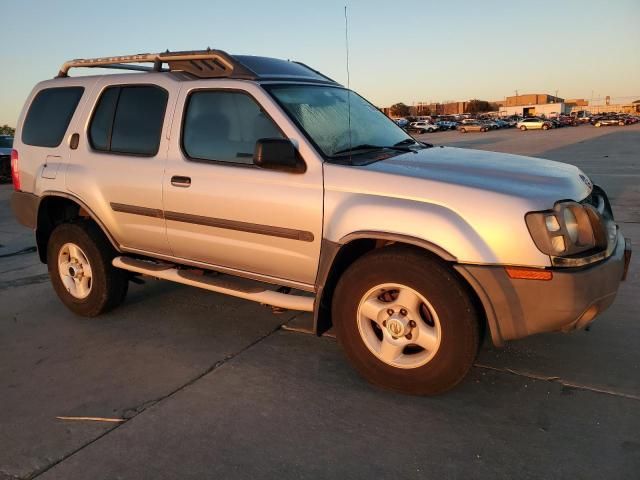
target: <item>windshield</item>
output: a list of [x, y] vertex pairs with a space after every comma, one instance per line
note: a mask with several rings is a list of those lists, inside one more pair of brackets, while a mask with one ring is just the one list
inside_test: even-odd
[[278, 102], [299, 125], [326, 157], [334, 158], [363, 153], [379, 147], [391, 147], [401, 145], [415, 144], [413, 139], [374, 106], [355, 93], [340, 87], [305, 85], [279, 85], [266, 87]]
[[0, 137], [0, 148], [12, 148], [13, 142], [13, 138], [11, 137]]

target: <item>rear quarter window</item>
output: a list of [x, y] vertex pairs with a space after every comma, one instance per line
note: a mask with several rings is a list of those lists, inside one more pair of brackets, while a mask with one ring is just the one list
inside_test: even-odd
[[84, 87], [61, 87], [44, 89], [37, 93], [30, 106], [22, 130], [22, 142], [27, 145], [43, 147], [56, 147], [60, 145], [75, 111], [84, 91]]

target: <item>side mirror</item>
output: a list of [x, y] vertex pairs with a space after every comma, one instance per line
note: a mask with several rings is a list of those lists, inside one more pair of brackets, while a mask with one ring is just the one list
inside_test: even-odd
[[306, 166], [303, 160], [299, 156], [294, 146], [290, 140], [281, 138], [264, 138], [257, 140], [254, 153], [253, 162], [256, 166], [267, 169], [282, 171], [293, 173], [302, 173], [306, 171]]

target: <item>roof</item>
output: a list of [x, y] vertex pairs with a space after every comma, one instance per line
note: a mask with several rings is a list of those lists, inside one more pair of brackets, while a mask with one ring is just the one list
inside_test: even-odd
[[166, 52], [152, 54], [148, 53], [120, 56], [69, 60], [63, 64], [57, 76], [59, 78], [68, 76], [70, 70], [74, 68], [104, 68], [151, 72], [183, 72], [195, 78], [225, 78], [255, 80], [289, 80], [337, 84], [333, 80], [303, 63], [267, 57], [244, 55], [231, 55], [223, 51], [207, 49], [198, 51]]

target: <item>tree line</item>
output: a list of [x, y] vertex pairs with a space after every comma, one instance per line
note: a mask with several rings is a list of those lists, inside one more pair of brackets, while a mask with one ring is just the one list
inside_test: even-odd
[[5, 124], [6, 125], [0, 126], [0, 135], [6, 135], [13, 136], [15, 133], [15, 128], [9, 126]]

